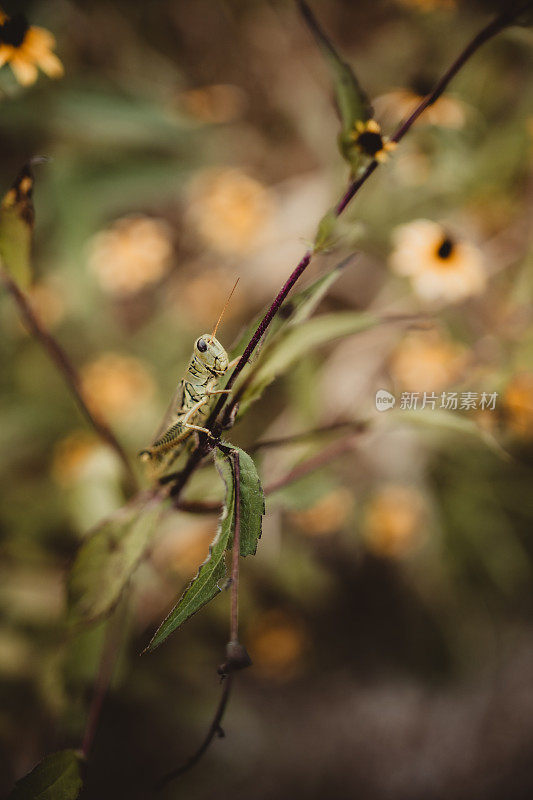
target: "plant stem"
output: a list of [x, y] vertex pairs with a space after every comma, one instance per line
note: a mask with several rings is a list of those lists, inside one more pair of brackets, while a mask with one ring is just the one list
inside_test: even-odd
[[205, 738], [200, 746], [194, 754], [181, 766], [167, 773], [158, 783], [156, 787], [156, 791], [161, 791], [169, 782], [183, 774], [195, 766], [207, 750], [215, 736], [223, 737], [224, 735], [221, 725], [230, 695], [233, 680], [233, 676], [231, 673], [224, 679], [222, 692], [218, 706]]
[[22, 318], [30, 332], [41, 344], [62, 375], [75, 399], [82, 413], [101, 439], [113, 449], [121, 461], [131, 486], [136, 487], [137, 481], [131, 467], [125, 451], [107, 424], [95, 411], [90, 409], [84, 395], [80, 378], [78, 373], [63, 349], [56, 340], [45, 328], [33, 309], [28, 299], [15, 282], [4, 269], [0, 267], [0, 280], [17, 305]]
[[121, 636], [124, 626], [127, 607], [127, 597], [125, 597], [115, 611], [113, 616], [109, 621], [107, 625], [96, 679], [94, 684], [92, 698], [82, 742], [81, 749], [86, 759], [90, 753], [96, 732], [104, 700], [112, 678], [120, 647]]
[[[423, 112], [438, 99], [454, 76], [481, 45], [492, 38], [509, 24], [524, 10], [532, 4], [530, 0], [519, 7], [515, 4], [505, 10], [485, 26], [468, 44], [437, 83], [434, 88], [417, 106], [412, 113], [399, 127], [392, 137], [392, 141], [398, 142], [403, 138]], [[314, 251], [308, 250], [295, 268], [269, 308], [245, 349], [225, 387], [231, 388], [265, 333], [289, 292], [310, 263]], [[209, 449], [206, 434], [200, 434], [200, 445], [191, 455], [171, 492], [177, 504], [180, 495], [189, 478]], [[361, 175], [352, 182], [334, 210], [335, 216], [340, 216], [360, 189], [380, 164], [374, 159], [366, 168]], [[206, 428], [213, 431], [216, 438], [221, 433], [221, 427], [216, 421], [222, 409], [227, 401], [226, 414], [226, 418], [231, 417], [231, 413], [235, 406], [235, 398], [228, 400], [221, 394], [206, 424]]]

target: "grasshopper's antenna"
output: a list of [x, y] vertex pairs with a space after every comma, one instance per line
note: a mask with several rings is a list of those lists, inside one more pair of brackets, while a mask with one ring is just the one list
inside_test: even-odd
[[238, 277], [227, 299], [218, 319], [211, 335], [211, 339], [215, 337], [218, 327], [222, 319], [228, 305], [240, 279]]

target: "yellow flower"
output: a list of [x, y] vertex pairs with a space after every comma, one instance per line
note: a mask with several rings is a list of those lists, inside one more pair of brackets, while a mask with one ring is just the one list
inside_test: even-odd
[[29, 25], [24, 14], [18, 13], [10, 18], [0, 10], [0, 66], [10, 63], [16, 78], [21, 85], [31, 85], [36, 81], [39, 68], [51, 78], [61, 77], [64, 73], [62, 63], [52, 51], [55, 45], [54, 36], [48, 31], [42, 28]]
[[239, 255], [250, 251], [260, 241], [260, 237], [272, 215], [272, 203], [268, 190], [261, 184], [238, 169], [228, 168], [216, 168], [203, 171], [195, 178], [190, 187], [189, 212], [190, 221], [203, 240], [215, 251], [228, 255]]
[[[176, 308], [181, 315], [185, 314], [187, 318], [198, 328], [212, 328], [220, 313], [223, 302], [223, 298], [227, 295], [234, 277], [234, 273], [224, 268], [212, 268], [192, 275], [188, 278], [180, 277], [171, 288], [168, 294], [171, 307]], [[243, 292], [235, 292], [224, 314], [224, 318], [226, 322], [240, 313], [246, 298]]]
[[301, 666], [303, 656], [307, 647], [307, 637], [300, 623], [281, 610], [275, 610], [261, 615], [248, 634], [249, 649], [255, 669], [265, 677], [283, 681], [292, 678], [298, 671]]
[[443, 227], [437, 223], [426, 219], [420, 219], [397, 227], [393, 235], [394, 247], [390, 257], [390, 266], [393, 271], [400, 275], [409, 277], [415, 293], [424, 301], [443, 300], [449, 302], [457, 302], [469, 296], [481, 293], [485, 287], [486, 277], [483, 267], [482, 255], [479, 249], [471, 243], [457, 240], [451, 237]]
[[301, 511], [295, 511], [290, 514], [291, 519], [306, 535], [317, 536], [330, 534], [340, 530], [346, 523], [352, 509], [353, 503], [352, 493], [345, 489], [338, 489], [328, 493], [309, 508]]
[[189, 114], [199, 120], [206, 123], [227, 123], [241, 116], [245, 106], [245, 94], [239, 87], [228, 84], [217, 84], [186, 90], [180, 96], [181, 103]]
[[412, 488], [407, 486], [391, 484], [380, 489], [369, 502], [365, 512], [363, 524], [363, 534], [369, 549], [378, 555], [388, 557], [401, 557], [419, 543], [422, 536], [425, 516], [423, 500], [419, 492]]
[[108, 229], [95, 235], [89, 244], [89, 267], [96, 277], [102, 289], [110, 294], [127, 295], [135, 293], [145, 287], [158, 281], [168, 270], [172, 253], [172, 232], [166, 221], [138, 215], [131, 215], [115, 221]]
[[76, 483], [82, 475], [88, 461], [97, 449], [99, 443], [95, 435], [79, 430], [72, 433], [60, 441], [55, 445], [51, 469], [54, 480], [63, 487]]
[[125, 356], [115, 353], [106, 353], [83, 367], [81, 371], [82, 388], [85, 396], [92, 409], [107, 416], [119, 419], [137, 413], [139, 409], [153, 394], [154, 386], [152, 379], [141, 362], [134, 358]]
[[504, 406], [509, 424], [513, 431], [519, 435], [528, 438], [533, 438], [533, 372], [525, 372], [514, 376], [506, 389], [504, 396]]
[[394, 142], [387, 141], [382, 135], [379, 123], [375, 119], [371, 119], [365, 122], [361, 121], [355, 122], [355, 129], [351, 135], [358, 150], [363, 154], [382, 163], [387, 159], [389, 152], [392, 152], [398, 145]]
[[435, 330], [424, 332], [412, 332], [406, 335], [392, 355], [389, 366], [391, 375], [401, 390], [412, 392], [437, 392], [456, 381], [464, 370], [467, 359], [464, 347]]

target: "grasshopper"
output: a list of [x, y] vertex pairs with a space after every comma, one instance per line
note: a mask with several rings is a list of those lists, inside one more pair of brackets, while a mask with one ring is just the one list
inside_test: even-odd
[[196, 340], [193, 352], [184, 377], [179, 383], [165, 416], [150, 446], [138, 454], [145, 463], [151, 462], [160, 473], [173, 462], [194, 431], [210, 434], [209, 430], [200, 424], [209, 416], [213, 404], [211, 399], [220, 394], [228, 394], [230, 390], [217, 388], [220, 380], [230, 368], [238, 362], [239, 357], [230, 363], [225, 349], [215, 336], [220, 322], [238, 282], [237, 280], [226, 302], [212, 333], [203, 335]]

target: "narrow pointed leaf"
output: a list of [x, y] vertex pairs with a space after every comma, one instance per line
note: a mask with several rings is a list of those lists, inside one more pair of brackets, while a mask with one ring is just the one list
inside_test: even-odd
[[226, 576], [225, 553], [232, 528], [234, 513], [234, 500], [233, 481], [226, 492], [226, 500], [216, 535], [210, 547], [206, 560], [200, 565], [198, 573], [177, 603], [158, 629], [146, 649], [149, 653], [156, 648], [173, 632], [202, 607], [216, 596], [222, 589], [222, 584]]
[[138, 565], [150, 542], [163, 509], [161, 502], [151, 493], [145, 493], [101, 523], [86, 539], [79, 550], [68, 580], [69, 608], [70, 619], [73, 623], [90, 622], [106, 616], [113, 610], [130, 578]]
[[[311, 315], [328, 290], [339, 277], [343, 270], [352, 260], [353, 256], [348, 256], [331, 270], [318, 278], [303, 289], [291, 295], [282, 305], [279, 312], [274, 318], [267, 332], [269, 343], [273, 341], [277, 334], [284, 328], [301, 322]], [[234, 358], [242, 352], [266, 313], [265, 308], [245, 329], [230, 350], [230, 359]]]
[[323, 344], [340, 337], [354, 334], [368, 329], [380, 323], [379, 316], [366, 312], [342, 312], [315, 317], [285, 331], [268, 350], [250, 377], [241, 398], [238, 412], [240, 416], [246, 411], [251, 403], [258, 398], [275, 378], [287, 372], [296, 361]]
[[34, 179], [30, 164], [26, 164], [17, 176], [8, 192], [4, 195], [0, 207], [0, 258], [4, 268], [21, 288], [26, 288], [30, 285], [32, 275], [31, 262], [31, 251], [34, 221], [34, 210], [32, 198]]
[[64, 750], [47, 756], [27, 775], [18, 782], [7, 800], [76, 800], [82, 788], [81, 768], [83, 761], [83, 757], [80, 753], [73, 750]]
[[341, 122], [341, 130], [339, 136], [339, 148], [344, 158], [355, 171], [360, 161], [360, 154], [354, 147], [351, 135], [354, 130], [356, 122], [364, 122], [373, 117], [373, 109], [366, 94], [360, 85], [351, 66], [343, 60], [330, 40], [324, 32], [305, 0], [297, 0], [304, 19], [320, 48], [328, 64], [332, 77], [335, 94], [336, 103]]

